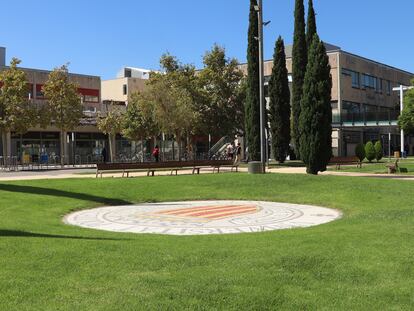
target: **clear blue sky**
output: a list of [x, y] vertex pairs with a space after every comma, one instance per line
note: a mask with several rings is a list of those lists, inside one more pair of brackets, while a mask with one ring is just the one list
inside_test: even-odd
[[[192, 63], [200, 68], [202, 55], [215, 43], [225, 46], [229, 55], [244, 63], [246, 54], [249, 0], [120, 0], [114, 1], [92, 0], [6, 0], [1, 2], [0, 33], [0, 46], [7, 47], [7, 62], [13, 56], [21, 57], [24, 67], [50, 69], [70, 61], [70, 72], [99, 75], [106, 79], [114, 77], [118, 69], [125, 65], [158, 70], [158, 61], [161, 54], [167, 51], [175, 55], [184, 63]], [[414, 11], [414, 0], [314, 0], [319, 34], [324, 41], [337, 45], [347, 51], [414, 72], [414, 48], [412, 15]], [[273, 22], [265, 29], [265, 58], [272, 58], [274, 41], [280, 33], [288, 44], [292, 42], [294, 0], [264, 0], [265, 19]]]

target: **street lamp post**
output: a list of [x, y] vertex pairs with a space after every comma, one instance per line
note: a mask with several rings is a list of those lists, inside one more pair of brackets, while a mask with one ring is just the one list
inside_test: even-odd
[[266, 148], [265, 125], [265, 114], [264, 79], [264, 54], [263, 49], [264, 51], [263, 26], [264, 26], [263, 19], [263, 0], [257, 0], [257, 6], [255, 6], [258, 16], [258, 32], [259, 38], [258, 36], [259, 48], [259, 80], [260, 88], [259, 86], [260, 104], [260, 140], [261, 160], [263, 172], [264, 174], [266, 171]]
[[[404, 91], [406, 91], [414, 88], [412, 87], [414, 86], [407, 86], [401, 85], [398, 87], [393, 88], [393, 91], [399, 92], [400, 98], [400, 113], [402, 113], [404, 106]], [[405, 145], [404, 138], [404, 131], [405, 130], [401, 129], [401, 134], [400, 141], [401, 147], [400, 145], [401, 157], [402, 157], [404, 153], [404, 143]]]

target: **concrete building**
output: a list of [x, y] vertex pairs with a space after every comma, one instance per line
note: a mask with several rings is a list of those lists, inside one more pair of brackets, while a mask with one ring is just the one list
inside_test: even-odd
[[[106, 136], [99, 132], [96, 126], [96, 114], [102, 109], [101, 98], [101, 79], [97, 76], [83, 75], [70, 73], [70, 79], [79, 85], [78, 91], [82, 97], [85, 115], [78, 127], [72, 132], [67, 134], [67, 140], [65, 146], [65, 154], [67, 154], [67, 161], [72, 162], [76, 161], [85, 163], [88, 160], [92, 161], [94, 157], [100, 157], [102, 148], [107, 144], [107, 140]], [[50, 126], [45, 129], [37, 127], [29, 129], [29, 132], [21, 136], [13, 132], [9, 134], [6, 141], [0, 141], [0, 156], [6, 157], [19, 155], [21, 150], [35, 162], [42, 155], [52, 159], [58, 157], [60, 153], [60, 148], [59, 129], [53, 126]], [[21, 68], [26, 74], [29, 89], [28, 98], [33, 105], [42, 105], [45, 101], [42, 91], [42, 87], [47, 80], [50, 71], [26, 68]], [[0, 48], [0, 71], [7, 69], [6, 62], [6, 48]], [[7, 144], [8, 154], [2, 155], [2, 144]]]
[[123, 67], [118, 73], [116, 79], [106, 80], [102, 81], [102, 99], [104, 102], [108, 101], [120, 102], [124, 102], [126, 105], [130, 99], [131, 95], [135, 92], [142, 91], [145, 87], [145, 82], [149, 79], [151, 70], [149, 70], [131, 67]]
[[[400, 150], [400, 135], [398, 130], [397, 121], [400, 111], [399, 94], [392, 91], [392, 88], [401, 85], [410, 85], [410, 80], [414, 78], [414, 74], [344, 51], [340, 47], [325, 43], [330, 64], [333, 87], [332, 88], [331, 101], [333, 117], [332, 123], [333, 129], [332, 137], [333, 141], [333, 154], [337, 156], [353, 156], [357, 144], [366, 142], [370, 140], [381, 140], [383, 144], [385, 153], [388, 154], [388, 150]], [[287, 67], [289, 74], [289, 82], [292, 82], [292, 46], [286, 46]], [[265, 61], [264, 69], [266, 82], [270, 79], [273, 61]], [[407, 136], [406, 142], [411, 155], [413, 153], [414, 139]], [[242, 64], [241, 68], [245, 73], [247, 70], [247, 64]], [[390, 133], [391, 141], [387, 141]]]

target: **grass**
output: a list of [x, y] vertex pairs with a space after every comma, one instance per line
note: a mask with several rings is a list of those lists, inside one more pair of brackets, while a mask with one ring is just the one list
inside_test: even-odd
[[[363, 162], [362, 168], [357, 168], [356, 165], [341, 165], [341, 171], [348, 172], [373, 173], [374, 174], [387, 174], [388, 172], [386, 165], [389, 163], [395, 164], [395, 159], [391, 159], [391, 162], [387, 159], [383, 159], [378, 163], [374, 161], [370, 163], [366, 161]], [[399, 161], [399, 168], [403, 170], [397, 172], [398, 175], [414, 175], [414, 159], [409, 158], [407, 159], [403, 159]], [[331, 170], [336, 170], [333, 166], [328, 169]]]
[[[414, 304], [414, 222], [413, 183], [406, 181], [329, 176], [217, 174], [211, 175], [118, 179], [83, 179], [6, 182], [0, 184], [0, 310], [249, 310], [410, 310]], [[61, 218], [70, 211], [111, 204], [184, 200], [198, 199], [247, 199], [312, 204], [340, 209], [345, 214], [341, 220], [316, 227], [249, 234], [186, 237], [124, 234], [84, 229], [63, 224]]]

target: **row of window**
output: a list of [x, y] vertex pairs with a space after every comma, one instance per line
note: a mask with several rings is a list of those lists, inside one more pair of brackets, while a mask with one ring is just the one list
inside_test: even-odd
[[378, 121], [393, 121], [397, 120], [400, 113], [399, 107], [394, 108], [372, 105], [356, 103], [355, 102], [343, 101], [342, 104], [342, 112], [340, 118], [342, 122], [355, 122]]
[[352, 83], [352, 87], [366, 89], [364, 88], [374, 89], [376, 92], [381, 93], [383, 92], [383, 87], [385, 83], [386, 94], [391, 96], [391, 81], [380, 78], [370, 75], [366, 74], [362, 74], [358, 72], [344, 68], [342, 70], [342, 74], [351, 77]]
[[[79, 88], [78, 91], [82, 98], [83, 102], [98, 103], [99, 103], [99, 90], [93, 89], [91, 89]], [[44, 99], [44, 95], [42, 89], [43, 85], [41, 84], [36, 84], [35, 91], [35, 95], [37, 99]], [[28, 84], [28, 86], [29, 92], [28, 97], [32, 97], [33, 84]]]

